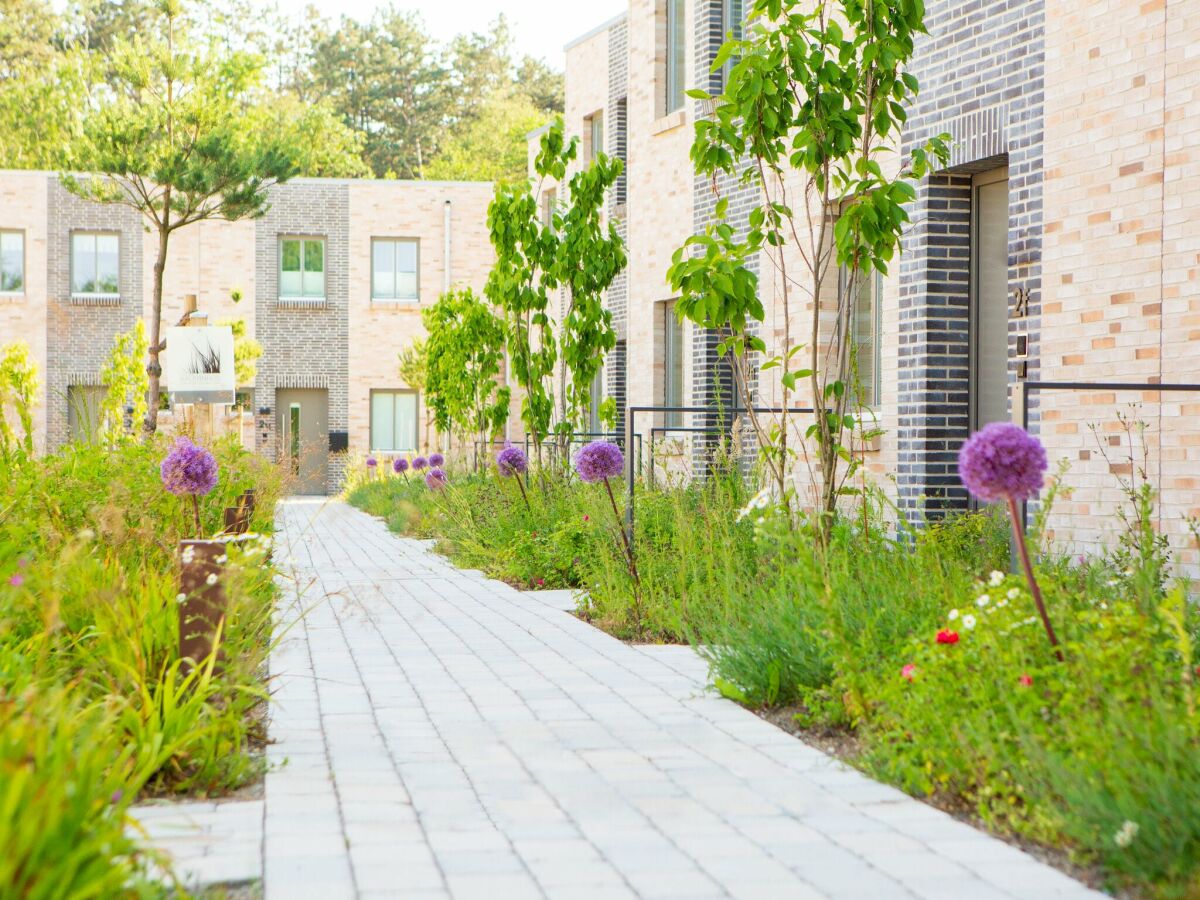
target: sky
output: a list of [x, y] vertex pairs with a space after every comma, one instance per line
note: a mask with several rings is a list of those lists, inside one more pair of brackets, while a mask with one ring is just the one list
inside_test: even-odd
[[[543, 59], [555, 69], [562, 70], [564, 63], [563, 46], [569, 41], [624, 11], [628, 0], [393, 0], [396, 8], [416, 10], [423, 18], [430, 32], [435, 38], [445, 41], [462, 32], [481, 31], [503, 11], [510, 24], [518, 53]], [[375, 9], [387, 5], [387, 0], [308, 0], [324, 15], [335, 19], [344, 14], [357, 19], [370, 19]], [[280, 6], [286, 8], [293, 5], [292, 0], [281, 0]], [[303, 5], [296, 0], [295, 7]]]

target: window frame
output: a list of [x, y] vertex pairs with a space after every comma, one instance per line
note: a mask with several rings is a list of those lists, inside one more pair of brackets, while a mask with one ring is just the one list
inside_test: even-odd
[[[284, 301], [317, 303], [326, 301], [328, 290], [328, 256], [327, 237], [320, 235], [298, 234], [280, 234], [278, 240], [277, 291], [278, 299]], [[304, 279], [306, 258], [305, 245], [310, 242], [319, 243], [322, 248], [321, 295], [304, 294]], [[300, 275], [301, 289], [299, 294], [285, 293], [283, 289], [284, 244], [291, 241], [300, 243]]]
[[[739, 40], [744, 38], [745, 34], [746, 10], [746, 0], [721, 0], [720, 4], [722, 45], [729, 40]], [[731, 70], [736, 63], [736, 59], [731, 57], [724, 62], [721, 71], [721, 90], [727, 87]], [[739, 14], [735, 18], [734, 11], [734, 5], [739, 7]]]
[[[584, 117], [584, 121], [587, 128], [588, 148], [587, 161], [595, 159], [599, 153], [604, 153], [604, 113], [602, 109], [594, 112]], [[596, 140], [599, 135], [599, 141]]]
[[[374, 388], [369, 391], [368, 402], [368, 445], [370, 452], [385, 453], [405, 453], [414, 452], [418, 449], [420, 441], [420, 427], [421, 423], [420, 396], [419, 392], [410, 388]], [[375, 447], [374, 407], [376, 395], [391, 395], [393, 403], [392, 443], [396, 443], [396, 420], [394, 403], [397, 396], [413, 396], [413, 439], [411, 447]]]
[[[684, 324], [676, 314], [676, 300], [670, 300], [662, 304], [664, 312], [663, 351], [663, 406], [684, 406], [686, 371], [684, 349], [685, 341]], [[664, 414], [664, 426], [671, 428], [683, 428], [683, 413], [669, 412]], [[674, 377], [676, 368], [678, 379]]]
[[[370, 282], [371, 302], [376, 303], [419, 303], [421, 298], [421, 243], [419, 237], [395, 236], [379, 236], [371, 238], [370, 253]], [[376, 246], [381, 243], [398, 244], [402, 243], [415, 245], [415, 260], [413, 273], [415, 281], [415, 288], [412, 296], [399, 296], [396, 287], [399, 271], [396, 267], [396, 257], [393, 249], [393, 296], [382, 296], [376, 293], [375, 268], [375, 254]]]
[[[69, 282], [70, 296], [74, 298], [92, 298], [119, 299], [121, 295], [121, 233], [118, 231], [102, 229], [72, 229], [69, 233]], [[94, 243], [92, 251], [96, 264], [93, 274], [93, 282], [99, 279], [99, 253], [95, 242], [101, 237], [114, 237], [117, 243], [116, 291], [86, 291], [76, 290], [76, 256], [75, 252], [76, 238], [85, 236], [90, 237]]]
[[[27, 287], [27, 246], [25, 229], [0, 229], [0, 245], [6, 235], [15, 235], [20, 237], [21, 244], [20, 267], [20, 288], [15, 290], [5, 290], [0, 287], [0, 296], [11, 297], [24, 297]], [[0, 282], [2, 286], [3, 268], [3, 255], [2, 246], [0, 246]]]
[[[666, 31], [664, 48], [663, 81], [663, 101], [662, 116], [667, 116], [684, 108], [686, 104], [687, 58], [687, 0], [665, 0], [665, 9], [664, 14]], [[678, 43], [676, 39], [677, 32], [680, 36]]]
[[[860, 277], [866, 277], [870, 286], [871, 308], [870, 314], [871, 332], [870, 344], [871, 354], [872, 376], [870, 385], [864, 384], [860, 377], [862, 366], [856, 363], [859, 358], [858, 348], [857, 326], [859, 321], [858, 310], [858, 296], [851, 298], [851, 311], [850, 340], [854, 346], [855, 376], [863, 396], [863, 408], [875, 410], [881, 406], [882, 394], [881, 350], [883, 275], [875, 269], [859, 273]], [[840, 296], [846, 289], [848, 270], [847, 266], [838, 266], [838, 292]]]

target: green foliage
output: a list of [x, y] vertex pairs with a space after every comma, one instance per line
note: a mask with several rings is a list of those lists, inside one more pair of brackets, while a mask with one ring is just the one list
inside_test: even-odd
[[[702, 326], [723, 331], [722, 353], [732, 352], [739, 385], [749, 384], [752, 356], [762, 356], [758, 372], [778, 371], [782, 408], [790, 407], [800, 384], [806, 383], [815, 418], [804, 436], [816, 442], [815, 492], [819, 495], [818, 536], [827, 542], [839, 499], [858, 463], [845, 445], [844, 432], [855, 427], [851, 323], [856, 280], [874, 270], [886, 272], [908, 218], [904, 205], [915, 197], [914, 184], [947, 155], [944, 135], [917, 149], [896, 175], [886, 175], [881, 164], [918, 90], [917, 80], [905, 68], [916, 36], [924, 31], [920, 0], [865, 4], [850, 0], [755, 0], [747, 14], [754, 23], [744, 38], [729, 40], [719, 51], [713, 68], [730, 65], [723, 93], [713, 98], [699, 90], [689, 94], [712, 102], [713, 115], [698, 120], [691, 156], [697, 173], [714, 179], [723, 173], [759, 190], [759, 202], [744, 221], [727, 222], [727, 198], [718, 199], [715, 222], [701, 235], [692, 236], [675, 254], [668, 278], [680, 295], [677, 312]], [[747, 413], [778, 495], [790, 506], [789, 473], [796, 458], [786, 412], [768, 421], [752, 411]], [[764, 254], [775, 272], [782, 333], [773, 348], [748, 330], [764, 316], [749, 258]], [[792, 335], [792, 315], [803, 303], [812, 309], [803, 344]], [[837, 278], [835, 327], [821, 329], [829, 310], [818, 299]], [[807, 349], [808, 366], [796, 367], [796, 356]], [[836, 278], [840, 266], [849, 277]]]
[[262, 356], [263, 349], [260, 343], [248, 334], [247, 324], [244, 319], [236, 318], [218, 319], [214, 324], [231, 327], [234, 339], [234, 353], [236, 384], [240, 386], [246, 386], [255, 379], [257, 372], [256, 360]]
[[516, 182], [526, 180], [528, 163], [526, 136], [545, 121], [545, 112], [534, 105], [529, 97], [512, 89], [498, 93], [474, 116], [465, 121], [446, 137], [437, 156], [424, 168], [424, 176], [431, 179], [473, 181]]
[[[262, 675], [270, 640], [274, 571], [265, 564], [263, 542], [230, 547], [224, 580], [228, 606], [219, 668], [212, 657], [185, 673], [178, 657], [179, 613], [175, 550], [179, 539], [192, 533], [187, 511], [162, 488], [158, 468], [168, 442], [159, 437], [148, 444], [127, 442], [110, 451], [78, 444], [20, 467], [0, 467], [0, 678], [0, 896], [58, 896], [103, 897], [156, 892], [143, 882], [144, 858], [125, 834], [125, 809], [140, 796], [162, 794], [219, 795], [262, 773], [262, 731], [255, 710], [267, 700]], [[217, 488], [200, 502], [206, 534], [220, 530], [223, 508], [250, 486], [259, 492], [255, 528], [269, 530], [280, 481], [273, 468], [228, 440], [213, 447], [221, 469]]]
[[[28, 345], [23, 342], [9, 342], [0, 347], [0, 463], [6, 466], [13, 466], [32, 457], [34, 452], [32, 412], [35, 404], [38, 385], [36, 367], [31, 357]], [[21, 429], [20, 438], [9, 419], [14, 414]]]
[[456, 431], [464, 437], [471, 436], [485, 442], [502, 428], [508, 416], [510, 389], [498, 382], [503, 363], [504, 333], [501, 321], [470, 288], [444, 293], [433, 306], [422, 311], [422, 318], [426, 329], [424, 383], [426, 402], [433, 409], [438, 430], [445, 434]]
[[[504, 316], [508, 352], [514, 377], [523, 390], [522, 419], [538, 447], [553, 433], [564, 450], [572, 432], [579, 430], [590, 405], [591, 384], [616, 340], [610, 313], [602, 304], [603, 293], [627, 263], [624, 245], [613, 223], [604, 228], [601, 222], [605, 194], [621, 173], [621, 161], [599, 154], [566, 182], [566, 199], [553, 205], [544, 218], [541, 208], [542, 188], [548, 178], [561, 186], [577, 153], [577, 138], [566, 141], [561, 118], [542, 137], [534, 165], [540, 181], [536, 189], [527, 182], [499, 185], [488, 211], [488, 227], [497, 258], [487, 282], [486, 295]], [[550, 301], [561, 290], [566, 292], [566, 309], [560, 318]], [[562, 387], [557, 392], [553, 383], [556, 367], [561, 367]]]
[[130, 418], [133, 423], [143, 421], [147, 412], [148, 381], [143, 361], [149, 348], [143, 320], [138, 319], [133, 330], [125, 334], [118, 334], [101, 370], [101, 380], [107, 389], [100, 406], [97, 433], [101, 440], [110, 447], [131, 437], [125, 426], [125, 411], [127, 403], [133, 409]]

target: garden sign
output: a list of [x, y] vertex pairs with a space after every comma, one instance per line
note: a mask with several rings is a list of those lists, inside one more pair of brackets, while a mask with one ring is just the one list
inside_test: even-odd
[[167, 331], [166, 380], [173, 403], [231, 404], [235, 399], [234, 339], [230, 326], [206, 326], [201, 327], [171, 327]]

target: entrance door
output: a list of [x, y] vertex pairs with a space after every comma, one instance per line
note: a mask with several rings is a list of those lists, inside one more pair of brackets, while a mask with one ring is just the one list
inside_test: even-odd
[[991, 422], [1009, 420], [1008, 395], [1008, 171], [1005, 167], [974, 178], [973, 194], [971, 332], [971, 426], [973, 431]]
[[289, 463], [294, 479], [293, 492], [297, 494], [321, 495], [327, 493], [327, 476], [329, 449], [328, 436], [328, 396], [325, 390], [280, 389], [276, 391], [277, 417], [277, 434], [279, 438], [279, 458]]

